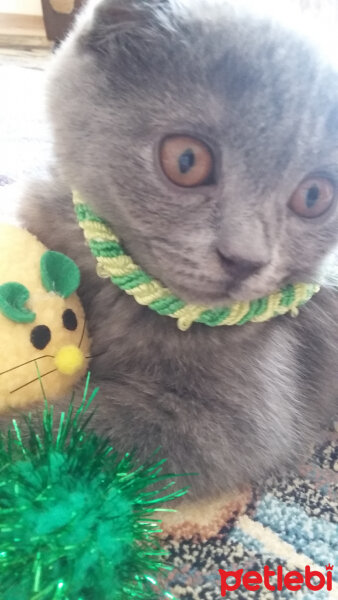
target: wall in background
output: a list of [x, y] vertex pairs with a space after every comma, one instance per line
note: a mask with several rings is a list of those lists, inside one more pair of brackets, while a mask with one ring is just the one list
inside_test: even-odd
[[33, 15], [42, 15], [42, 11], [41, 0], [0, 0], [0, 13], [18, 14]]

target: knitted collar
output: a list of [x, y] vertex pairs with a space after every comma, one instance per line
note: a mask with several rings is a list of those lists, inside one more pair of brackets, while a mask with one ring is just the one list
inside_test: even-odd
[[82, 200], [79, 194], [75, 192], [73, 196], [74, 206], [79, 225], [83, 229], [85, 238], [98, 263], [97, 268], [98, 275], [103, 278], [110, 278], [113, 283], [128, 294], [134, 297], [139, 304], [147, 306], [159, 314], [177, 319], [178, 328], [182, 331], [187, 331], [194, 322], [202, 323], [208, 326], [233, 325], [242, 325], [248, 322], [262, 322], [289, 312], [294, 316], [298, 316], [298, 308], [312, 298], [320, 289], [318, 285], [301, 283], [288, 286], [263, 298], [249, 302], [236, 302], [230, 306], [211, 309], [203, 305], [188, 304], [178, 298], [174, 295], [158, 281], [147, 274], [126, 254], [118, 239], [107, 222], [95, 214]]

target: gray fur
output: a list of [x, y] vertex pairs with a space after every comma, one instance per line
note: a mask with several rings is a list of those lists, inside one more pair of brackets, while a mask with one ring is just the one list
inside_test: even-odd
[[[326, 286], [300, 313], [298, 320], [287, 316], [262, 324], [215, 328], [194, 325], [187, 333], [178, 332], [175, 321], [156, 315], [96, 276], [95, 263], [74, 220], [70, 195], [73, 186], [99, 214], [109, 220], [137, 262], [186, 300], [214, 305], [263, 296], [289, 281], [323, 281], [323, 266], [337, 245], [338, 203], [324, 216], [311, 221], [298, 217], [287, 207], [291, 194], [308, 173], [325, 173], [338, 187], [338, 72], [306, 34], [271, 17], [253, 13], [236, 1], [196, 0], [102, 0], [95, 11], [84, 14], [56, 58], [49, 84], [49, 108], [54, 129], [56, 165], [49, 181], [31, 183], [21, 209], [22, 221], [50, 247], [68, 253], [82, 268], [81, 296], [88, 315], [93, 344], [92, 376], [100, 388], [100, 405], [95, 426], [109, 435], [120, 450], [136, 445], [143, 456], [161, 444], [170, 471], [200, 472], [200, 476], [189, 480], [194, 494], [204, 495], [240, 486], [300, 460], [337, 409], [338, 311], [335, 291]], [[158, 164], [158, 145], [165, 134], [186, 133], [203, 139], [214, 149], [217, 184], [188, 190], [169, 184]], [[235, 277], [220, 258], [220, 254], [258, 265], [253, 276]]]

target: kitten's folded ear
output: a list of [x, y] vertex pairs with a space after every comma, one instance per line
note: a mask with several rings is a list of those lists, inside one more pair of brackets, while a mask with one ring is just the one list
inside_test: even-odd
[[143, 20], [149, 9], [149, 3], [135, 0], [103, 0], [97, 7], [94, 14], [93, 28], [102, 27], [109, 27], [110, 31], [120, 31], [124, 29], [128, 30], [136, 25]]
[[170, 6], [171, 0], [101, 0], [95, 8], [89, 30], [87, 30], [87, 42], [92, 48], [102, 52], [113, 37], [115, 41], [122, 41], [125, 34], [129, 39], [131, 34], [137, 34], [137, 31], [143, 30], [150, 31], [156, 22], [158, 28], [164, 27], [165, 16]]

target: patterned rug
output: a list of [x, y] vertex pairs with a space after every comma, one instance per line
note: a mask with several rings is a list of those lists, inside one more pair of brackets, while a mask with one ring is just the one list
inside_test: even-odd
[[[298, 474], [282, 479], [270, 478], [260, 490], [255, 490], [244, 514], [236, 517], [207, 538], [200, 539], [198, 534], [189, 538], [182, 523], [182, 538], [179, 527], [166, 542], [171, 560], [175, 567], [169, 578], [172, 593], [183, 600], [221, 600], [221, 581], [226, 578], [227, 590], [225, 597], [231, 600], [279, 600], [283, 599], [306, 600], [338, 600], [338, 433], [330, 433], [327, 440], [317, 448], [308, 463], [299, 469]], [[307, 569], [310, 586], [300, 582]], [[277, 576], [266, 574], [267, 587], [264, 583], [264, 568], [274, 572]], [[227, 572], [236, 572], [243, 569], [243, 574], [236, 573], [235, 577], [227, 576]], [[313, 571], [319, 572], [320, 576], [309, 578]], [[250, 580], [246, 575], [249, 571], [255, 572]], [[333, 565], [333, 570], [326, 571], [326, 566]], [[295, 570], [298, 574], [286, 575]], [[224, 571], [222, 578], [219, 569]], [[283, 577], [283, 586], [281, 582], [281, 573]]]

